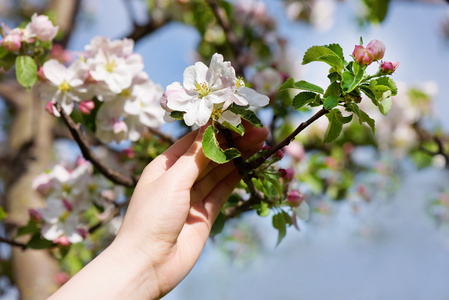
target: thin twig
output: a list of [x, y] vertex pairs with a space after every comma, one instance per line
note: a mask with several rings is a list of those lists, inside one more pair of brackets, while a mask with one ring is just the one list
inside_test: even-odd
[[74, 139], [77, 143], [84, 157], [92, 163], [97, 170], [114, 183], [129, 187], [135, 187], [137, 183], [137, 179], [131, 176], [127, 176], [109, 168], [95, 155], [90, 146], [87, 140], [82, 133], [80, 128], [80, 124], [75, 123], [64, 111], [59, 103], [53, 103], [55, 107], [60, 114], [64, 122], [69, 129]]
[[279, 150], [286, 146], [293, 140], [294, 140], [297, 135], [311, 124], [318, 119], [329, 112], [327, 109], [323, 108], [320, 110], [310, 118], [306, 121], [302, 123], [288, 136], [282, 141], [273, 147], [269, 149], [260, 157], [248, 163], [244, 163], [241, 170], [244, 171], [249, 171], [257, 168], [271, 156]]
[[176, 141], [173, 137], [167, 134], [166, 134], [159, 130], [155, 128], [148, 128], [149, 131], [154, 134], [158, 136], [171, 145], [173, 145]]
[[12, 246], [21, 248], [22, 250], [26, 250], [28, 248], [26, 244], [25, 244], [8, 239], [1, 237], [0, 238], [0, 243], [3, 243], [8, 244]]

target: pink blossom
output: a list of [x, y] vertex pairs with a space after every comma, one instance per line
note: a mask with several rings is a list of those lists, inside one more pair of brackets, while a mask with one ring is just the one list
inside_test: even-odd
[[70, 242], [66, 236], [61, 236], [57, 238], [52, 241], [55, 245], [56, 244], [63, 246], [69, 246], [70, 244]]
[[71, 61], [72, 60], [72, 56], [71, 53], [63, 48], [62, 45], [58, 44], [54, 44], [51, 50], [50, 57], [53, 59], [55, 59], [62, 63], [67, 63]]
[[372, 53], [374, 57], [374, 61], [380, 60], [384, 57], [385, 49], [386, 48], [383, 42], [382, 42], [378, 40], [373, 40], [367, 45], [366, 49], [372, 52]]
[[298, 207], [304, 199], [305, 198], [303, 194], [297, 190], [296, 189], [291, 191], [287, 194], [287, 198], [288, 202], [293, 206], [291, 207]]
[[55, 275], [54, 279], [55, 283], [59, 285], [63, 285], [65, 283], [70, 279], [69, 275], [65, 272], [59, 272]]
[[43, 220], [43, 218], [39, 211], [36, 209], [30, 208], [28, 212], [29, 212], [29, 214], [30, 220], [31, 220], [35, 222], [39, 222]]
[[35, 37], [42, 41], [49, 41], [54, 39], [58, 31], [59, 27], [53, 25], [53, 23], [49, 20], [48, 16], [43, 15], [39, 15], [38, 16], [36, 12], [32, 17], [30, 23], [28, 23], [24, 31], [25, 36], [31, 37]]
[[79, 110], [84, 114], [90, 114], [93, 109], [95, 108], [95, 104], [94, 101], [90, 100], [88, 100], [80, 102], [79, 106]]
[[294, 141], [285, 147], [284, 148], [286, 153], [290, 156], [297, 161], [301, 161], [304, 157], [305, 155], [305, 151], [303, 146], [299, 143], [295, 141]]
[[382, 73], [387, 75], [391, 74], [398, 68], [399, 64], [399, 62], [392, 62], [386, 61], [381, 63], [380, 69]]
[[274, 155], [277, 159], [281, 160], [284, 156], [284, 152], [282, 150], [278, 150]]
[[372, 50], [367, 49], [360, 45], [356, 45], [352, 55], [356, 61], [359, 65], [369, 65], [373, 62], [374, 58], [374, 56]]
[[21, 46], [22, 36], [18, 34], [9, 34], [5, 36], [5, 38], [1, 41], [1, 45], [6, 49], [11, 52], [13, 52], [19, 50]]

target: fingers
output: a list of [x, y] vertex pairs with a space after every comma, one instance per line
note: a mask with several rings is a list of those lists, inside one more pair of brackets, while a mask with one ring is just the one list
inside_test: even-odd
[[172, 180], [177, 181], [177, 190], [180, 191], [185, 190], [189, 190], [193, 185], [202, 171], [204, 170], [210, 161], [204, 154], [202, 148], [202, 138], [207, 126], [206, 124], [199, 130], [195, 139], [191, 145], [187, 150], [162, 176], [170, 178]]

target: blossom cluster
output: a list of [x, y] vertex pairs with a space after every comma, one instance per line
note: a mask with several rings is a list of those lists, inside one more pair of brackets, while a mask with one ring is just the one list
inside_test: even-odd
[[46, 239], [58, 244], [66, 245], [70, 243], [77, 243], [82, 241], [87, 235], [87, 230], [82, 224], [81, 219], [82, 213], [91, 208], [93, 203], [100, 207], [107, 209], [112, 207], [112, 201], [114, 201], [117, 195], [103, 176], [94, 175], [92, 165], [87, 161], [80, 158], [74, 168], [68, 168], [61, 164], [55, 165], [53, 169], [46, 173], [43, 173], [34, 178], [32, 185], [33, 189], [46, 198], [46, 207], [40, 208], [30, 210], [31, 219], [38, 222], [42, 222], [41, 229], [41, 235]]
[[159, 127], [163, 122], [164, 113], [158, 104], [163, 92], [162, 87], [152, 82], [143, 70], [143, 60], [140, 54], [133, 53], [134, 41], [127, 39], [110, 41], [107, 37], [96, 37], [86, 46], [81, 58], [77, 59], [67, 67], [55, 59], [48, 60], [42, 67], [41, 76], [44, 80], [41, 86], [41, 98], [50, 102], [47, 109], [58, 117], [59, 113], [53, 108], [53, 103], [59, 103], [67, 114], [71, 114], [76, 103], [82, 113], [90, 113], [95, 107], [95, 103], [92, 99], [98, 100], [96, 103], [101, 105], [96, 116], [96, 135], [102, 142], [121, 141], [127, 139], [134, 141], [138, 140], [146, 127]]
[[162, 107], [167, 111], [166, 120], [171, 121], [170, 114], [174, 111], [182, 112], [186, 125], [191, 126], [195, 124], [198, 126], [203, 126], [211, 119], [221, 124], [226, 122], [234, 126], [240, 125], [241, 121], [240, 116], [227, 109], [233, 104], [253, 108], [258, 108], [266, 105], [270, 102], [268, 97], [258, 93], [250, 88], [246, 87], [242, 79], [236, 77], [235, 71], [230, 62], [224, 60], [223, 55], [215, 53], [212, 57], [209, 68], [203, 62], [199, 62], [185, 69], [183, 77], [183, 84], [176, 82], [168, 86], [162, 97], [161, 102]]
[[[366, 48], [362, 45], [356, 45], [352, 54], [354, 58], [359, 65], [370, 65], [373, 61], [377, 61], [381, 60], [384, 56], [386, 48], [383, 42], [376, 40], [371, 40]], [[379, 70], [381, 74], [389, 75], [393, 73], [399, 66], [399, 62], [381, 61]]]
[[38, 40], [44, 42], [53, 40], [58, 32], [59, 27], [53, 25], [53, 23], [49, 20], [48, 16], [42, 15], [38, 15], [34, 13], [31, 19], [31, 22], [26, 25], [25, 28], [19, 28], [19, 27], [12, 29], [4, 24], [2, 24], [6, 35], [4, 37], [0, 42], [1, 46], [11, 52], [17, 51], [21, 48], [23, 43], [32, 43]]

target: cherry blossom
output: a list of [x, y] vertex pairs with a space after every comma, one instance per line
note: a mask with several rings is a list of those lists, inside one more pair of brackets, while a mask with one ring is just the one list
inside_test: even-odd
[[59, 27], [53, 25], [53, 23], [49, 20], [48, 16], [42, 15], [37, 15], [37, 13], [34, 13], [31, 19], [31, 22], [27, 24], [24, 30], [24, 35], [28, 37], [35, 37], [42, 41], [49, 41], [54, 39], [58, 31]]

